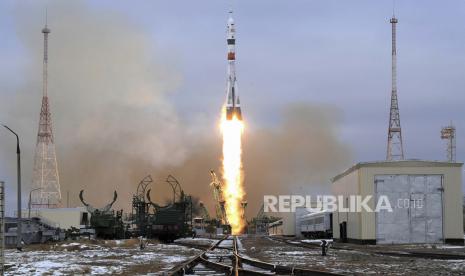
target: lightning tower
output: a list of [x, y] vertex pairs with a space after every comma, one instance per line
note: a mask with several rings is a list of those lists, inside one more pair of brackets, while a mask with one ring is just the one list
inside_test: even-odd
[[38, 189], [32, 193], [31, 200], [31, 204], [37, 208], [57, 208], [61, 202], [61, 196], [59, 178], [56, 156], [50, 108], [48, 96], [48, 36], [50, 32], [46, 22], [45, 26], [42, 30], [44, 37], [43, 77], [43, 93], [38, 132], [35, 152], [32, 185], [32, 189]]
[[392, 88], [391, 95], [390, 114], [388, 134], [387, 156], [386, 159], [390, 161], [393, 160], [404, 160], [404, 155], [400, 118], [397, 93], [397, 63], [396, 40], [396, 25], [398, 21], [394, 14], [390, 21], [392, 28]]
[[453, 126], [452, 121], [449, 126], [443, 127], [441, 130], [441, 139], [447, 140], [447, 157], [449, 162], [456, 162], [456, 136], [455, 132], [456, 132], [455, 126]]

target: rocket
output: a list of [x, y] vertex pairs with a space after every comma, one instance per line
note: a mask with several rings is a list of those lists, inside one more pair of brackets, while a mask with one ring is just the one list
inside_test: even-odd
[[235, 116], [238, 120], [242, 120], [242, 117], [239, 97], [237, 91], [237, 87], [235, 67], [235, 26], [234, 21], [232, 17], [232, 11], [229, 11], [229, 17], [227, 27], [227, 41], [228, 51], [227, 55], [228, 65], [228, 75], [226, 97], [226, 120], [232, 120]]

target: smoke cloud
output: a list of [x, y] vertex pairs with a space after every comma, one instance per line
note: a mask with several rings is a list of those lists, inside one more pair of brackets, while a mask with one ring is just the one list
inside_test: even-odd
[[[48, 8], [53, 17], [48, 20], [51, 30], [49, 46], [49, 93], [54, 127], [63, 203], [72, 207], [81, 205], [78, 198], [79, 191], [84, 188], [86, 201], [100, 208], [111, 200], [113, 190], [117, 190], [119, 197], [114, 206], [130, 211], [130, 202], [140, 180], [150, 173], [156, 181], [151, 187], [153, 200], [164, 201], [171, 198], [169, 186], [163, 181], [169, 173], [174, 175], [180, 182], [186, 193], [194, 195], [204, 202], [213, 215], [213, 194], [209, 187], [210, 180], [209, 169], [219, 169], [221, 162], [221, 139], [218, 126], [207, 120], [185, 121], [168, 96], [182, 84], [182, 77], [171, 60], [153, 46], [141, 27], [131, 21], [123, 14], [114, 11], [91, 8], [82, 3], [57, 1]], [[246, 126], [244, 140], [244, 168], [249, 217], [257, 212], [264, 194], [292, 193], [311, 193], [329, 190], [329, 178], [350, 163], [349, 148], [337, 138], [340, 115], [333, 107], [301, 103], [283, 106], [279, 116], [279, 121], [268, 127]], [[43, 22], [41, 14], [33, 11], [42, 9], [33, 2], [22, 2], [15, 5], [15, 23], [18, 38], [25, 55], [18, 70], [21, 74], [21, 82], [14, 79], [0, 79], [1, 86], [0, 120], [15, 128], [21, 134], [23, 146], [23, 165], [24, 199], [30, 189], [33, 157], [41, 99], [42, 37], [37, 22]], [[2, 134], [0, 146], [1, 174], [15, 176], [14, 145]], [[11, 192], [6, 203], [12, 204], [15, 184], [8, 183]]]
[[[274, 126], [266, 127], [248, 127], [246, 122], [244, 138], [244, 166], [246, 199], [248, 203], [247, 216], [255, 216], [263, 201], [263, 195], [292, 194], [300, 194], [311, 195], [330, 192], [330, 179], [351, 163], [349, 147], [337, 139], [340, 115], [337, 109], [327, 106], [319, 106], [307, 103], [298, 103], [283, 106], [278, 116], [280, 120]], [[186, 190], [198, 195], [213, 211], [212, 192], [206, 187], [210, 180], [207, 170], [220, 164], [219, 156], [221, 156], [221, 140], [213, 134], [209, 139], [204, 139], [195, 146], [196, 150], [191, 153], [186, 160], [177, 166], [165, 169], [186, 180], [193, 181], [186, 186]]]
[[[156, 52], [141, 28], [116, 11], [88, 7], [84, 2], [69, 2], [55, 1], [49, 8], [49, 14], [53, 14], [48, 23], [52, 31], [49, 38], [49, 92], [63, 200], [66, 204], [68, 192], [71, 206], [78, 205], [77, 195], [80, 189], [85, 189], [87, 200], [101, 205], [112, 199], [112, 190], [118, 190], [120, 197], [115, 206], [122, 207], [127, 205], [134, 190], [134, 177], [141, 178], [150, 170], [143, 171], [144, 167], [156, 167], [169, 164], [177, 164], [183, 160], [188, 151], [187, 137], [181, 134], [184, 130], [172, 105], [167, 102], [167, 94], [175, 89], [181, 80], [175, 69]], [[11, 125], [21, 134], [23, 145], [23, 165], [25, 191], [29, 190], [32, 172], [33, 152], [40, 110], [43, 45], [41, 30], [43, 20], [43, 3], [28, 2], [14, 6], [16, 34], [28, 60], [20, 71], [23, 76], [21, 83], [13, 83], [7, 79], [2, 82], [11, 84], [4, 96], [7, 100], [1, 101], [2, 121]], [[11, 155], [7, 153], [11, 148], [2, 145], [2, 157], [9, 158], [2, 163], [7, 164]], [[14, 167], [9, 169], [14, 176]]]

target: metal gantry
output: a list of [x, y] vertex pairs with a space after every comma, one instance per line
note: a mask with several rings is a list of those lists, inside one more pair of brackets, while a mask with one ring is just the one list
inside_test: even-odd
[[35, 152], [32, 185], [32, 189], [40, 189], [40, 192], [34, 193], [32, 200], [32, 206], [36, 207], [55, 208], [59, 206], [61, 202], [61, 195], [59, 178], [52, 125], [51, 113], [48, 96], [48, 37], [50, 30], [46, 24], [42, 31], [44, 35], [44, 47], [43, 70], [43, 93], [38, 132]]
[[223, 224], [228, 224], [227, 219], [225, 208], [225, 201], [223, 197], [222, 184], [213, 170], [210, 171], [212, 181], [209, 186], [213, 189], [213, 193], [215, 202], [215, 206], [216, 216], [219, 221]]
[[396, 39], [396, 25], [399, 21], [393, 16], [390, 21], [392, 28], [392, 89], [391, 93], [390, 114], [388, 134], [387, 156], [386, 159], [391, 161], [392, 160], [404, 160], [404, 153], [400, 120], [400, 116], [398, 103], [397, 88], [397, 62]]
[[136, 227], [137, 231], [137, 236], [147, 237], [147, 231], [149, 215], [150, 204], [145, 200], [146, 192], [148, 187], [153, 181], [151, 175], [147, 175], [144, 179], [142, 179], [138, 185], [136, 195], [133, 195], [132, 208], [132, 224]]
[[210, 221], [210, 216], [208, 211], [205, 206], [205, 205], [201, 200], [199, 203], [199, 208], [200, 218], [201, 216], [204, 220], [206, 222]]
[[456, 135], [455, 130], [456, 132], [455, 126], [452, 125], [452, 122], [450, 125], [442, 128], [441, 133], [441, 139], [443, 139], [447, 140], [447, 158], [449, 162], [455, 162], [456, 160]]
[[248, 204], [249, 203], [245, 200], [244, 200], [242, 201], [241, 202], [241, 218], [244, 220], [246, 220], [246, 208]]

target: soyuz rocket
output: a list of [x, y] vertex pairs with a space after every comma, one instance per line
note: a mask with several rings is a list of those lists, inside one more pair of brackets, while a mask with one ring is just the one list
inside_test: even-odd
[[242, 117], [239, 97], [237, 93], [237, 87], [235, 65], [235, 26], [234, 21], [232, 17], [232, 11], [229, 11], [229, 17], [227, 27], [227, 38], [228, 52], [227, 56], [228, 62], [228, 75], [226, 97], [226, 120], [232, 120], [235, 116], [238, 120], [242, 120]]

